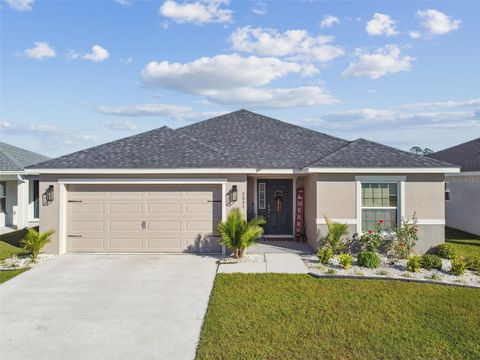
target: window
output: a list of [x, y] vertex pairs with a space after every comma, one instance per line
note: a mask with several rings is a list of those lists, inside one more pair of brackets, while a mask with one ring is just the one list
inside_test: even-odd
[[393, 230], [397, 225], [399, 209], [398, 208], [398, 183], [361, 183], [361, 212], [362, 232], [373, 230], [376, 224], [379, 220], [384, 220], [384, 230]]
[[447, 186], [447, 184], [445, 184], [445, 200], [448, 201], [450, 200], [450, 190]]
[[0, 212], [6, 213], [6, 182], [0, 182]]
[[38, 219], [39, 217], [39, 180], [34, 180], [33, 183], [33, 215], [34, 219]]
[[264, 210], [266, 207], [266, 183], [262, 182], [259, 182], [258, 185], [258, 208]]

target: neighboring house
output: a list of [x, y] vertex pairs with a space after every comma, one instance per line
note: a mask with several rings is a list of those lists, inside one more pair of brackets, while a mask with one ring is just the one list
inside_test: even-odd
[[10, 229], [21, 228], [38, 224], [39, 216], [39, 180], [38, 175], [33, 174], [25, 175], [24, 167], [43, 161], [48, 160], [48, 157], [26, 150], [1, 142], [0, 143], [0, 232], [6, 232]]
[[448, 174], [446, 178], [446, 220], [447, 226], [465, 231], [473, 234], [480, 235], [480, 138], [478, 138], [443, 150], [430, 155], [431, 158], [450, 163], [461, 168], [461, 172], [457, 174]]
[[348, 141], [247, 111], [240, 110], [174, 130], [164, 127], [57, 158], [30, 167], [29, 171], [40, 174], [40, 191], [48, 199], [41, 205], [40, 230], [55, 229], [57, 233], [45, 250], [57, 253], [72, 252], [144, 252], [221, 251], [215, 239], [211, 237], [217, 223], [226, 217], [230, 209], [237, 207], [245, 214], [258, 214], [266, 217], [265, 238], [292, 240], [295, 232], [296, 192], [304, 188], [304, 218], [308, 242], [313, 248], [317, 248], [317, 240], [326, 230], [324, 215], [336, 221], [349, 224], [350, 235], [373, 228], [377, 220], [384, 219], [387, 227], [392, 228], [400, 223], [402, 217], [411, 217], [416, 211], [419, 225], [418, 252], [444, 242], [444, 174], [460, 171], [457, 167], [432, 159], [418, 156], [364, 139]]

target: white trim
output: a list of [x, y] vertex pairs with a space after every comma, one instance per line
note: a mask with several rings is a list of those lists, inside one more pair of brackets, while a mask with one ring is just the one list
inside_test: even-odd
[[447, 175], [447, 177], [456, 177], [473, 176], [480, 176], [480, 171], [472, 171], [468, 172], [463, 172], [456, 174], [451, 175]]
[[[252, 178], [254, 183], [253, 190], [254, 194], [253, 195], [253, 202], [254, 212], [255, 216], [258, 216], [258, 212], [257, 201], [258, 201], [257, 196], [257, 180], [256, 178]], [[247, 181], [248, 183], [248, 178]], [[248, 198], [248, 193], [247, 196]]]
[[311, 173], [382, 173], [386, 174], [391, 173], [459, 173], [461, 169], [457, 167], [445, 168], [391, 168], [387, 167], [371, 168], [344, 168], [310, 167], [306, 168], [306, 172]]
[[275, 235], [269, 234], [267, 235], [263, 235], [263, 238], [292, 238], [295, 236], [290, 234], [285, 234]]
[[445, 219], [418, 219], [417, 222], [418, 225], [445, 225]]
[[400, 221], [405, 218], [405, 208], [406, 210], [405, 196], [406, 192], [405, 191], [405, 180], [401, 180], [400, 183], [400, 190], [399, 188], [400, 194], [399, 204], [400, 210]]
[[[222, 218], [222, 222], [225, 222], [227, 218], [227, 212], [226, 199], [227, 187], [227, 183], [225, 182], [221, 184], [221, 194]], [[226, 248], [224, 244], [222, 244], [222, 255], [225, 256], [226, 256]]]
[[64, 184], [137, 184], [141, 185], [158, 184], [167, 184], [165, 185], [174, 184], [224, 184], [229, 181], [226, 179], [192, 179], [186, 178], [188, 179], [59, 179], [57, 183]]
[[[332, 219], [328, 219], [331, 220], [333, 222], [337, 223], [341, 223], [351, 225], [356, 225], [357, 223], [357, 219], [355, 218], [349, 218], [351, 219], [345, 218], [336, 218]], [[316, 224], [319, 225], [326, 225], [326, 220], [323, 218], [317, 218], [316, 220]]]
[[297, 174], [302, 172], [301, 170], [291, 169], [271, 169], [265, 168], [263, 169], [256, 169], [255, 173], [260, 174]]
[[406, 176], [355, 176], [355, 180], [357, 181], [364, 182], [387, 183], [395, 182], [406, 181]]
[[67, 205], [68, 195], [67, 190], [65, 184], [59, 184], [59, 225], [59, 254], [63, 254], [66, 253], [67, 246], [66, 241], [67, 243]]

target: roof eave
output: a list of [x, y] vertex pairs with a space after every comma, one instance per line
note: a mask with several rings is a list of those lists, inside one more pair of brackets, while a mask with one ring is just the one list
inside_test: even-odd
[[309, 167], [302, 170], [307, 173], [459, 173], [461, 168], [455, 167], [400, 167], [396, 168], [382, 167]]

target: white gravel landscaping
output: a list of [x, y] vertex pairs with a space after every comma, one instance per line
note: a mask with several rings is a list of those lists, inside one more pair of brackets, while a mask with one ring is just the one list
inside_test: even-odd
[[33, 263], [30, 256], [18, 256], [20, 257], [15, 256], [8, 258], [0, 262], [0, 271], [5, 270], [11, 270], [28, 268], [32, 268], [40, 265], [45, 262], [50, 260], [56, 257], [58, 255], [50, 254], [39, 254], [36, 263]]
[[310, 255], [303, 255], [302, 258], [310, 272], [319, 275], [328, 275], [368, 277], [389, 278], [412, 279], [440, 283], [456, 284], [480, 287], [480, 274], [472, 271], [466, 270], [462, 276], [457, 276], [449, 273], [451, 265], [450, 260], [442, 259], [442, 270], [429, 270], [421, 269], [416, 273], [406, 270], [407, 259], [394, 260], [392, 265], [392, 260], [383, 255], [379, 255], [381, 262], [380, 266], [375, 269], [371, 269], [358, 266], [355, 259], [353, 263], [349, 269], [342, 269], [339, 263], [338, 257], [331, 258], [328, 265], [321, 264], [316, 255], [312, 254]]
[[265, 262], [265, 256], [262, 254], [244, 254], [242, 258], [237, 259], [231, 256], [222, 257], [218, 260], [218, 264], [231, 264], [244, 263]]

